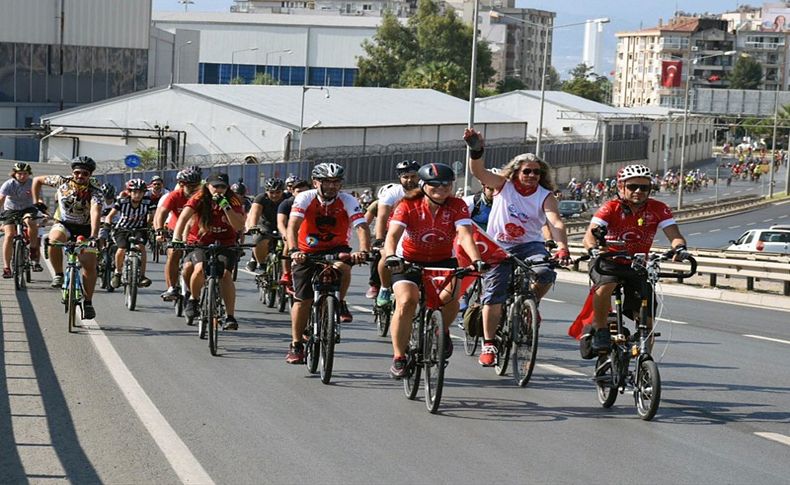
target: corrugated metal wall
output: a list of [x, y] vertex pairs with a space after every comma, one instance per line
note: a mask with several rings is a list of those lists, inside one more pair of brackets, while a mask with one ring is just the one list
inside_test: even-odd
[[60, 23], [61, 1], [65, 9], [64, 44], [69, 45], [148, 49], [152, 0], [6, 0], [2, 0], [2, 14], [0, 14], [0, 42], [9, 42], [43, 44], [60, 44]]

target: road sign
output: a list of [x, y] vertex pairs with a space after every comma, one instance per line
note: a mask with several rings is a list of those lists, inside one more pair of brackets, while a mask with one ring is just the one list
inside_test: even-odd
[[456, 176], [460, 174], [464, 167], [463, 163], [460, 161], [455, 161], [452, 167]]
[[134, 154], [129, 154], [131, 155], [126, 156], [124, 160], [125, 165], [129, 168], [133, 169], [139, 167], [141, 164], [141, 159], [138, 155]]

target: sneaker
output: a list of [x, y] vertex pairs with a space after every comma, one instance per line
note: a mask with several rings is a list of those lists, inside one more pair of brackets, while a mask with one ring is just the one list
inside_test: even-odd
[[12, 278], [13, 276], [12, 270], [9, 268], [4, 268], [3, 271], [3, 278], [8, 279]]
[[592, 348], [593, 352], [605, 352], [609, 350], [611, 346], [611, 334], [608, 328], [602, 328], [596, 330], [593, 336], [592, 343]]
[[286, 358], [286, 363], [291, 364], [304, 364], [305, 360], [305, 356], [304, 347], [302, 343], [291, 343]]
[[392, 290], [388, 288], [381, 288], [376, 299], [376, 305], [382, 307], [387, 305], [391, 303], [392, 299]]
[[177, 299], [179, 293], [178, 289], [174, 287], [170, 287], [160, 295], [163, 300], [166, 301], [173, 301]]
[[375, 299], [379, 293], [380, 287], [373, 285], [371, 285], [368, 289], [365, 295], [366, 299]]
[[145, 288], [149, 287], [152, 283], [152, 281], [148, 278], [144, 276], [142, 277], [141, 277], [138, 283], [139, 288], [140, 287]]
[[61, 288], [63, 284], [64, 279], [64, 275], [55, 275], [53, 278], [50, 286], [53, 288]]
[[188, 299], [184, 307], [184, 314], [186, 318], [193, 319], [199, 314], [199, 305], [197, 300], [193, 299]]
[[43, 272], [43, 268], [39, 261], [35, 261], [33, 262], [32, 271], [35, 272]]
[[397, 357], [393, 359], [390, 369], [390, 373], [391, 377], [397, 380], [401, 379], [407, 375], [408, 367], [408, 360], [406, 356]]
[[238, 329], [238, 325], [237, 321], [234, 316], [230, 315], [227, 315], [225, 319], [225, 324], [223, 328], [225, 330], [236, 330]]
[[497, 360], [497, 348], [492, 345], [483, 345], [480, 356], [478, 361], [481, 366], [486, 367], [491, 367], [495, 365]]
[[247, 263], [246, 265], [246, 269], [251, 272], [254, 272], [257, 268], [257, 263], [254, 259], [250, 259]]
[[282, 286], [284, 286], [288, 287], [292, 285], [291, 273], [283, 273], [278, 283]]
[[340, 321], [344, 323], [348, 323], [353, 321], [353, 317], [350, 312], [347, 303], [344, 301], [340, 301], [339, 316], [340, 314]]
[[82, 320], [90, 320], [95, 319], [96, 313], [94, 308], [91, 302], [84, 301], [82, 304]]
[[118, 288], [121, 286], [122, 274], [120, 273], [113, 273], [110, 284], [114, 288]]

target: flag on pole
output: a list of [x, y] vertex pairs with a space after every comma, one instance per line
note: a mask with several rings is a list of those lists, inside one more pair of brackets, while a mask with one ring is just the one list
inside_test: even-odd
[[662, 61], [661, 84], [664, 87], [672, 88], [673, 87], [680, 87], [681, 83], [682, 65], [682, 61], [668, 61]]

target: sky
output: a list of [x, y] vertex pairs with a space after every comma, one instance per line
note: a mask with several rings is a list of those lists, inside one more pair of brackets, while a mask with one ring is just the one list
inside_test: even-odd
[[[555, 25], [561, 25], [579, 22], [594, 18], [609, 17], [611, 22], [604, 26], [603, 56], [606, 74], [613, 70], [616, 45], [615, 32], [629, 31], [655, 26], [661, 17], [665, 22], [670, 19], [676, 9], [691, 13], [717, 13], [733, 10], [740, 4], [749, 3], [732, 0], [557, 0], [516, 0], [516, 6], [522, 8], [534, 8], [556, 12]], [[554, 34], [553, 55], [553, 65], [559, 71], [562, 78], [568, 78], [568, 72], [581, 62], [584, 25], [565, 29], [557, 29]], [[227, 12], [234, 2], [230, 0], [191, 0], [195, 3], [189, 5], [190, 11], [216, 11]], [[176, 0], [153, 0], [154, 11], [183, 11], [184, 6]], [[758, 6], [763, 3], [758, 0], [754, 0], [751, 5]], [[482, 5], [491, 1], [481, 0]]]

